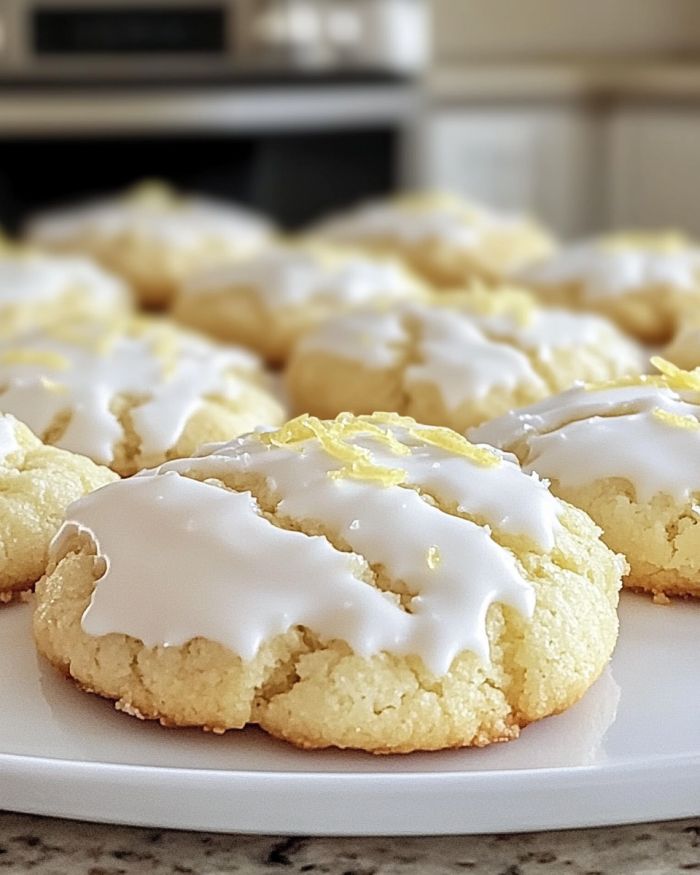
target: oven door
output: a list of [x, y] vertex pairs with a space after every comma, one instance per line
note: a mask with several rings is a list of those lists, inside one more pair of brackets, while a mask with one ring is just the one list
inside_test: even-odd
[[330, 210], [368, 196], [386, 193], [412, 181], [412, 143], [417, 100], [414, 87], [404, 82], [365, 82], [304, 85], [176, 87], [109, 89], [7, 88], [0, 90], [0, 224], [13, 231], [36, 209], [120, 188], [142, 178], [161, 178], [188, 189], [246, 203], [267, 213], [292, 230]]

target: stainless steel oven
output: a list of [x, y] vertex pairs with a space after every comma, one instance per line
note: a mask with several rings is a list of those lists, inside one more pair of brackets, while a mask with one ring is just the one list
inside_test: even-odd
[[418, 84], [429, 44], [427, 11], [423, 0], [112, 0], [1, 0], [0, 5], [0, 223], [13, 227], [37, 207], [118, 188], [142, 177], [163, 177], [178, 185], [245, 202], [268, 212], [292, 228], [343, 202], [389, 190], [412, 179], [413, 124], [419, 100]]

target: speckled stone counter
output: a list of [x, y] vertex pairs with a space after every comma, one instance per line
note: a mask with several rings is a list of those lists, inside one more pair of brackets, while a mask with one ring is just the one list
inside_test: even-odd
[[340, 873], [344, 875], [438, 875], [470, 871], [492, 875], [533, 875], [563, 872], [573, 875], [660, 875], [700, 871], [700, 819], [612, 828], [515, 835], [428, 838], [319, 839], [221, 835], [106, 826], [0, 813], [0, 872], [45, 875], [120, 875], [129, 873], [218, 875], [223, 873]]

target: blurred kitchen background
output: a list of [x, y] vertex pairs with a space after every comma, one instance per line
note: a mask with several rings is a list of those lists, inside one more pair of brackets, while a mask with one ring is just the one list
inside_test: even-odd
[[143, 177], [161, 177], [179, 185], [254, 205], [293, 229], [347, 202], [405, 187], [425, 186], [450, 189], [501, 207], [532, 210], [566, 237], [613, 226], [679, 226], [700, 235], [700, 2], [693, 0], [269, 0], [0, 0], [0, 224], [13, 229], [34, 209], [95, 193], [115, 190]]

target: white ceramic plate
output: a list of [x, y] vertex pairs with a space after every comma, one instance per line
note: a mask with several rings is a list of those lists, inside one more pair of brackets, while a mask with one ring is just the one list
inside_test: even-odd
[[217, 737], [191, 730], [169, 730], [137, 721], [113, 710], [109, 703], [80, 692], [36, 657], [29, 635], [30, 606], [0, 608], [0, 808], [62, 817], [174, 828], [283, 834], [436, 834], [538, 830], [694, 816], [700, 814], [700, 604], [683, 603], [661, 608], [643, 598], [624, 594], [621, 612], [622, 635], [611, 666], [581, 702], [564, 714], [527, 728], [518, 741], [483, 749], [379, 758], [346, 751], [301, 752], [253, 730]]

